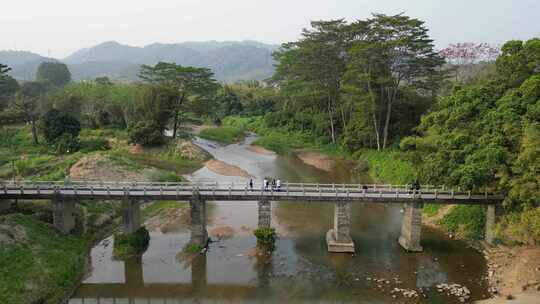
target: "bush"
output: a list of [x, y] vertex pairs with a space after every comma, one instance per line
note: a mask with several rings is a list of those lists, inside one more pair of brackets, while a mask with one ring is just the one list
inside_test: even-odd
[[274, 245], [276, 237], [276, 232], [274, 228], [259, 228], [254, 231], [254, 234], [256, 237], [259, 245], [271, 250], [274, 248]]
[[485, 230], [485, 210], [483, 206], [474, 206], [460, 205], [453, 208], [449, 213], [445, 215], [441, 222], [450, 232], [458, 233], [467, 239], [483, 239]]
[[150, 236], [148, 230], [143, 226], [135, 232], [131, 234], [122, 234], [124, 233], [115, 234], [114, 243], [114, 255], [116, 258], [123, 259], [136, 255], [141, 254], [147, 249], [149, 242]]
[[68, 133], [64, 133], [56, 140], [53, 146], [55, 151], [60, 154], [73, 153], [79, 150], [80, 148], [80, 144], [78, 138], [73, 136], [73, 135]]
[[231, 144], [240, 140], [245, 136], [245, 131], [241, 128], [234, 127], [228, 126], [221, 126], [221, 127], [206, 129], [200, 132], [199, 136], [203, 138], [220, 142], [226, 144]]
[[190, 254], [194, 254], [199, 253], [203, 250], [203, 247], [201, 245], [190, 243], [189, 243], [183, 248], [183, 252]]
[[55, 109], [52, 109], [45, 114], [42, 119], [41, 124], [41, 129], [48, 144], [53, 146], [61, 136], [66, 133], [71, 135], [74, 139], [78, 136], [81, 130], [81, 127], [79, 121], [71, 116], [65, 113], [63, 113]]
[[139, 144], [146, 146], [151, 146], [160, 145], [164, 143], [165, 139], [160, 126], [156, 123], [151, 121], [141, 121], [131, 125], [128, 129], [128, 138], [130, 143]]
[[87, 153], [95, 151], [103, 151], [110, 150], [111, 148], [108, 141], [106, 139], [102, 138], [89, 138], [87, 139], [81, 140], [80, 145], [80, 150], [85, 153]]

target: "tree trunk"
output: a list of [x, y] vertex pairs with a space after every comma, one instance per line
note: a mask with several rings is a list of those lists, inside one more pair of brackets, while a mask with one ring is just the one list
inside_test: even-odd
[[173, 134], [172, 138], [175, 139], [176, 139], [178, 126], [179, 119], [179, 115], [178, 111], [175, 111], [173, 127]]
[[386, 149], [388, 135], [388, 131], [391, 114], [392, 105], [392, 101], [390, 99], [387, 104], [387, 110], [385, 124], [383, 134], [383, 149]]
[[334, 144], [336, 143], [335, 138], [335, 132], [334, 127], [333, 116], [331, 111], [331, 107], [332, 106], [328, 105], [328, 112], [330, 120], [331, 131], [332, 143]]
[[35, 119], [31, 119], [32, 135], [34, 144], [39, 144], [37, 133], [36, 127], [36, 123]]
[[375, 112], [373, 112], [372, 115], [374, 126], [376, 140], [377, 148], [378, 152], [381, 148], [380, 141], [380, 138], [379, 129]]

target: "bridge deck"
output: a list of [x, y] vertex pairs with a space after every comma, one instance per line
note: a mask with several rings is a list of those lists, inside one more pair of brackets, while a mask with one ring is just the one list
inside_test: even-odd
[[101, 200], [134, 199], [146, 201], [165, 200], [188, 200], [193, 197], [194, 193], [198, 193], [201, 199], [212, 201], [256, 201], [261, 200], [284, 201], [308, 201], [331, 202], [340, 201], [363, 202], [389, 202], [400, 203], [414, 201], [455, 204], [498, 204], [503, 200], [503, 196], [486, 192], [481, 194], [461, 191], [443, 187], [425, 186], [415, 193], [406, 185], [376, 185], [342, 184], [285, 183], [280, 189], [263, 189], [259, 186], [252, 190], [242, 183], [163, 183], [87, 182], [74, 182], [67, 184], [56, 182], [21, 182], [13, 183], [5, 182], [0, 184], [0, 199], [52, 199], [56, 198], [86, 200], [97, 199]]

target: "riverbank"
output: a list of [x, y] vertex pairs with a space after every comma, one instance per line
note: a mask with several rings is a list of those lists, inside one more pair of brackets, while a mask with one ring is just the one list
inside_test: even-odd
[[[52, 225], [52, 210], [48, 202], [34, 202], [18, 201], [16, 206], [3, 211], [0, 215], [0, 303], [40, 303], [53, 304], [65, 302], [79, 284], [82, 277], [86, 274], [89, 254], [93, 245], [107, 235], [111, 234], [120, 222], [121, 204], [115, 201], [107, 202], [78, 202], [76, 219], [77, 227], [75, 232], [66, 236], [59, 234]], [[44, 144], [33, 145], [29, 127], [14, 126], [2, 129], [2, 136], [8, 140], [0, 143], [0, 179], [26, 179], [52, 181], [64, 180], [68, 176], [73, 180], [121, 180], [170, 182], [183, 180], [181, 175], [192, 172], [203, 166], [204, 162], [211, 157], [207, 153], [189, 141], [176, 139], [161, 147], [148, 148], [128, 145], [125, 131], [117, 130], [83, 130], [80, 135], [82, 149], [74, 154], [60, 155], [53, 152]], [[166, 205], [149, 206], [149, 210], [166, 209]]]

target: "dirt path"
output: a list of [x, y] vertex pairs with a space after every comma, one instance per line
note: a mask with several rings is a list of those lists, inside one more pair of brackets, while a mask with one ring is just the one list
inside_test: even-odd
[[145, 181], [145, 178], [143, 174], [125, 169], [112, 163], [107, 157], [100, 154], [95, 154], [86, 156], [81, 159], [70, 168], [69, 175], [72, 180], [88, 180], [111, 181], [125, 180], [128, 181]]
[[231, 176], [250, 177], [251, 175], [246, 171], [237, 166], [226, 163], [218, 160], [213, 159], [206, 162], [205, 166], [210, 170], [216, 173], [227, 176]]
[[335, 160], [328, 156], [324, 154], [316, 152], [305, 151], [301, 151], [296, 154], [303, 162], [307, 164], [315, 167], [321, 170], [330, 172], [334, 168], [335, 164]]

